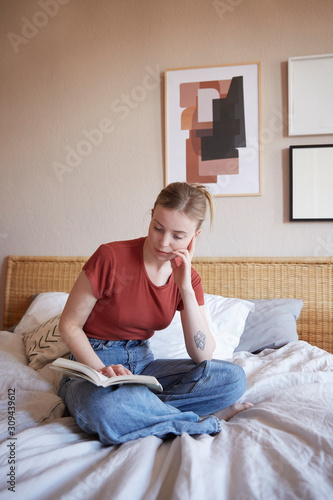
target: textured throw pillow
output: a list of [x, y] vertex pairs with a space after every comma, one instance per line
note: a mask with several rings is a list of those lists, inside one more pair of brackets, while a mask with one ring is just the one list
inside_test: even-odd
[[53, 361], [57, 358], [67, 355], [69, 352], [68, 348], [61, 338], [58, 328], [60, 318], [60, 314], [50, 319], [28, 333], [24, 335], [24, 341], [26, 352], [29, 362], [29, 366], [35, 370], [43, 368], [47, 364]]
[[50, 318], [61, 314], [65, 305], [69, 294], [62, 292], [46, 292], [38, 294], [32, 302], [17, 326], [15, 328], [14, 332], [22, 334], [30, 332], [46, 321]]
[[278, 348], [292, 341], [298, 340], [297, 327], [296, 322], [301, 312], [303, 305], [302, 299], [260, 299], [258, 300], [251, 300], [255, 305], [255, 311], [250, 313], [246, 321], [244, 331], [242, 335], [238, 346], [234, 351], [247, 351], [253, 353], [258, 352], [266, 348]]
[[[216, 343], [216, 348], [213, 357], [221, 360], [231, 358], [236, 346], [238, 345], [240, 337], [244, 329], [245, 322], [250, 312], [254, 310], [255, 305], [249, 301], [233, 298], [225, 298], [220, 296], [205, 294], [205, 310], [207, 319], [211, 332], [215, 339]], [[173, 320], [166, 329], [156, 332], [150, 340], [150, 346], [156, 359], [172, 359], [189, 358], [186, 349], [183, 334], [180, 316], [180, 312], [177, 311]]]

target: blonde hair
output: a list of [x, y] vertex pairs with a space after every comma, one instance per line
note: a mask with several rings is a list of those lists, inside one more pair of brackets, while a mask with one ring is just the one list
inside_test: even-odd
[[191, 184], [184, 182], [175, 182], [166, 186], [158, 195], [154, 205], [154, 210], [157, 205], [163, 206], [161, 207], [177, 210], [183, 213], [188, 217], [198, 223], [197, 230], [200, 229], [206, 217], [207, 209], [209, 206], [210, 214], [210, 226], [212, 225], [214, 210], [213, 198], [206, 188], [206, 187], [200, 184]]

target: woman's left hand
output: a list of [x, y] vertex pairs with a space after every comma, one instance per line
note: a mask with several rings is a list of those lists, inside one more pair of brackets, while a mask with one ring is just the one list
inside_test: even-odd
[[171, 260], [171, 264], [173, 272], [174, 280], [180, 290], [192, 289], [191, 276], [191, 263], [195, 248], [195, 235], [191, 241], [187, 249], [180, 249], [173, 252], [175, 258]]

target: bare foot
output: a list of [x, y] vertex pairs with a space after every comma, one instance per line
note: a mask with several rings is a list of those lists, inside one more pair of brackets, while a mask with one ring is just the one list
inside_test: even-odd
[[237, 414], [247, 409], [251, 408], [254, 404], [247, 402], [243, 403], [236, 403], [219, 411], [213, 414], [220, 420], [224, 420], [227, 421]]

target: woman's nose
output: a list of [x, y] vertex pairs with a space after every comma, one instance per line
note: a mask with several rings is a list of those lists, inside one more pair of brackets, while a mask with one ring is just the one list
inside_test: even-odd
[[169, 244], [169, 240], [168, 235], [166, 235], [164, 234], [161, 239], [161, 246], [164, 248], [168, 246]]

